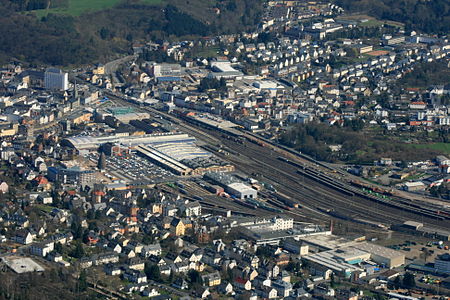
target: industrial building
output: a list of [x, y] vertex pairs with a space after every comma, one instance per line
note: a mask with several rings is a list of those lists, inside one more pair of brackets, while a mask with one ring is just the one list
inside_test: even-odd
[[394, 268], [403, 265], [405, 262], [405, 256], [399, 252], [388, 248], [364, 242], [355, 245], [321, 252], [311, 255], [304, 256], [301, 258], [308, 262], [313, 271], [321, 273], [329, 269], [341, 276], [350, 277], [357, 271], [358, 276], [365, 276], [365, 272], [363, 268], [360, 267], [361, 263], [368, 261], [372, 261], [380, 265], [390, 268]]
[[230, 194], [236, 197], [237, 198], [244, 200], [245, 199], [256, 199], [257, 197], [257, 191], [249, 186], [245, 184], [241, 183], [231, 183], [225, 187], [225, 191]]
[[[301, 260], [308, 262], [310, 269], [313, 274], [320, 275], [324, 275], [329, 269], [338, 275], [348, 278], [355, 272], [362, 273], [363, 269], [356, 265], [351, 264], [342, 259], [338, 256], [335, 256], [335, 251], [331, 250], [329, 251], [322, 252], [311, 255], [303, 256]], [[353, 253], [348, 252], [340, 254], [348, 257], [353, 257]], [[356, 257], [361, 253], [355, 253]]]
[[370, 243], [365, 242], [363, 243], [359, 243], [352, 247], [364, 251], [365, 251], [371, 254], [370, 259], [378, 264], [386, 266], [388, 268], [395, 268], [405, 264], [405, 255], [398, 251], [385, 247]]
[[139, 145], [144, 144], [144, 145], [154, 143], [165, 143], [169, 142], [174, 143], [178, 143], [195, 142], [195, 138], [191, 137], [186, 134], [174, 133], [163, 133], [143, 135], [135, 136], [131, 136], [125, 133], [115, 135], [99, 136], [79, 136], [67, 138], [62, 141], [63, 145], [66, 145], [77, 149], [78, 150], [98, 149], [99, 146], [106, 143], [119, 143], [133, 148]]
[[236, 177], [231, 175], [217, 172], [209, 172], [205, 174], [204, 178], [209, 181], [220, 186], [224, 187], [225, 191], [234, 197], [244, 200], [245, 199], [256, 199], [258, 195], [256, 190], [245, 184], [240, 180]]
[[[405, 262], [405, 255], [398, 251], [371, 243], [363, 242], [359, 239], [350, 240], [332, 235], [320, 235], [322, 236], [306, 237], [302, 237], [301, 240], [306, 243], [317, 248], [318, 251], [325, 250], [323, 253], [337, 250], [349, 253], [368, 253], [364, 256], [358, 256], [362, 259], [358, 262], [370, 260], [380, 265], [382, 265], [388, 268], [394, 268], [403, 265]], [[356, 263], [357, 257], [348, 256], [346, 260], [342, 254], [339, 259], [348, 263]]]
[[433, 238], [446, 241], [450, 241], [450, 231], [438, 228], [428, 226], [424, 226], [424, 224], [419, 222], [413, 221], [407, 221], [400, 225], [395, 225], [391, 227], [395, 230], [402, 231], [417, 235]]

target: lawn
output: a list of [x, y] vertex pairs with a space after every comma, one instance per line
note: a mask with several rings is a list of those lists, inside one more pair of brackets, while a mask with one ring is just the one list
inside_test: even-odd
[[[66, 14], [74, 16], [79, 16], [84, 13], [89, 12], [93, 12], [110, 8], [118, 4], [122, 0], [69, 0], [69, 4], [68, 7], [64, 7], [36, 10], [34, 11], [37, 16], [40, 17], [46, 16], [49, 13], [62, 14]], [[160, 0], [142, 0], [148, 2], [155, 2]]]
[[52, 211], [54, 207], [42, 204], [39, 204], [34, 206], [36, 207], [44, 212], [48, 213]]
[[431, 143], [429, 144], [410, 144], [410, 146], [419, 149], [431, 149], [443, 152], [449, 154], [450, 154], [450, 143]]

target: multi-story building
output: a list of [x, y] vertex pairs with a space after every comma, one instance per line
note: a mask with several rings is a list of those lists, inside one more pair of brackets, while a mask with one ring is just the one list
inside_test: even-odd
[[44, 78], [44, 85], [46, 89], [53, 90], [68, 90], [69, 87], [68, 74], [59, 69], [53, 68], [49, 68], [45, 71]]

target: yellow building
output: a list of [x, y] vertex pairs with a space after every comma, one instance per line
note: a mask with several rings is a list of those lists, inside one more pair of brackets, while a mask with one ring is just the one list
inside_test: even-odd
[[104, 75], [105, 73], [105, 69], [104, 65], [98, 64], [100, 65], [95, 66], [97, 67], [95, 69], [94, 67], [93, 74], [100, 75]]
[[185, 235], [185, 231], [186, 229], [184, 224], [182, 220], [177, 218], [176, 218], [172, 220], [170, 228], [172, 234], [176, 236], [181, 236]]

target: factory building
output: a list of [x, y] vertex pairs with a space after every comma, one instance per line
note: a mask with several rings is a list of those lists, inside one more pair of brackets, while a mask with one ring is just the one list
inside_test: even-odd
[[249, 186], [242, 183], [239, 183], [235, 182], [237, 183], [232, 183], [226, 186], [225, 188], [226, 192], [240, 199], [256, 199], [257, 197], [257, 191]]

